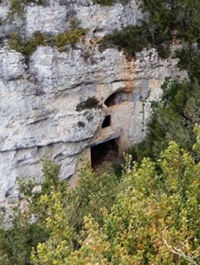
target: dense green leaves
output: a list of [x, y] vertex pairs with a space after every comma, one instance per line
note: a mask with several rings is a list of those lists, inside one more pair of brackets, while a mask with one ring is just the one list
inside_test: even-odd
[[144, 48], [153, 47], [157, 48], [159, 55], [163, 58], [169, 57], [170, 53], [170, 45], [174, 41], [181, 41], [190, 44], [200, 41], [200, 20], [199, 16], [200, 8], [200, 2], [197, 0], [192, 1], [182, 0], [145, 0], [141, 2], [141, 9], [147, 14], [144, 20], [140, 21], [139, 25], [135, 26], [129, 26], [121, 30], [115, 30], [113, 33], [106, 36], [103, 42], [103, 46], [106, 47], [115, 46], [126, 51], [128, 53], [134, 56], [136, 52], [140, 51]]
[[[0, 231], [0, 264], [37, 265], [69, 265], [92, 264], [113, 265], [151, 264], [180, 265], [198, 264], [200, 260], [200, 234], [198, 228], [200, 224], [200, 164], [186, 151], [180, 148], [175, 142], [171, 142], [166, 150], [162, 152], [158, 159], [153, 162], [148, 158], [144, 158], [140, 165], [136, 163], [131, 164], [131, 157], [127, 156], [121, 180], [111, 171], [102, 175], [98, 176], [87, 167], [82, 172], [79, 185], [74, 189], [69, 189], [66, 182], [58, 178], [59, 166], [47, 161], [44, 165], [44, 181], [39, 190], [34, 192], [34, 185], [30, 182], [26, 185], [20, 185], [25, 194], [28, 207], [23, 211], [18, 208], [11, 229]], [[195, 129], [198, 134], [193, 150], [198, 157], [200, 148], [199, 137], [199, 126]]]
[[[136, 164], [131, 166], [129, 162], [124, 170], [123, 177], [120, 184], [121, 188], [110, 210], [102, 212], [102, 221], [99, 223], [95, 216], [92, 217], [88, 209], [85, 214], [89, 213], [84, 219], [84, 225], [82, 231], [76, 236], [79, 243], [79, 249], [69, 249], [69, 245], [64, 236], [65, 231], [69, 231], [66, 225], [56, 244], [52, 245], [58, 233], [56, 228], [59, 223], [62, 227], [63, 219], [58, 219], [56, 224], [51, 227], [52, 231], [49, 239], [45, 242], [38, 245], [37, 251], [33, 253], [32, 258], [33, 264], [37, 265], [48, 264], [78, 265], [83, 264], [122, 265], [143, 264], [148, 265], [152, 264], [179, 265], [199, 264], [200, 260], [200, 234], [198, 228], [200, 224], [200, 213], [199, 209], [200, 201], [200, 164], [195, 162], [191, 155], [187, 152], [179, 147], [175, 142], [171, 142], [166, 150], [162, 152], [158, 160], [154, 162], [147, 158], [143, 160], [140, 166]], [[61, 211], [56, 210], [56, 214], [61, 218], [66, 209], [60, 209]], [[198, 140], [195, 147], [197, 151], [199, 148], [199, 135]], [[57, 199], [60, 197], [54, 194]]]
[[92, 1], [96, 4], [99, 4], [105, 6], [110, 6], [118, 2], [124, 4], [128, 3], [129, 0], [94, 0]]
[[[36, 184], [34, 180], [29, 180], [25, 183], [21, 181], [19, 182], [21, 194], [24, 194], [24, 198], [16, 207], [12, 220], [12, 225], [8, 230], [0, 229], [0, 265], [8, 265], [12, 264], [23, 265], [30, 265], [30, 253], [37, 246], [38, 251], [42, 253], [47, 250], [49, 254], [48, 259], [40, 261], [39, 259], [36, 264], [52, 264], [49, 262], [59, 256], [62, 258], [69, 255], [70, 251], [79, 247], [78, 236], [82, 228], [84, 216], [90, 214], [101, 223], [103, 218], [101, 214], [105, 211], [109, 211], [117, 195], [119, 180], [117, 176], [113, 175], [112, 171], [106, 173], [101, 176], [91, 171], [87, 165], [82, 172], [80, 182], [76, 189], [69, 188], [68, 184], [65, 180], [59, 179], [60, 166], [49, 161], [45, 161], [43, 165], [43, 174], [44, 178], [41, 186]], [[27, 207], [21, 209], [21, 204], [25, 199]], [[60, 254], [55, 254], [58, 250]], [[45, 241], [45, 245], [41, 243]], [[61, 255], [62, 251], [66, 251]], [[63, 263], [58, 262], [59, 265]]]
[[39, 32], [34, 32], [33, 37], [31, 38], [23, 38], [16, 32], [11, 32], [8, 44], [9, 43], [10, 48], [15, 50], [21, 53], [26, 56], [30, 55], [36, 50], [38, 46], [45, 46], [49, 45], [54, 46], [61, 48], [66, 45], [70, 45], [74, 46], [81, 38], [87, 31], [87, 30], [82, 28], [78, 26], [77, 28], [73, 28], [70, 30], [66, 32], [60, 33], [56, 35], [52, 36], [47, 36], [49, 35]]
[[113, 33], [114, 34], [107, 35], [104, 39], [104, 43], [101, 45], [106, 46], [117, 46], [117, 47], [125, 49], [125, 51], [129, 54], [134, 55], [136, 51], [137, 52], [141, 51], [144, 47], [148, 46], [148, 43], [147, 38], [145, 35], [145, 33], [142, 27], [138, 26], [132, 27], [134, 26], [128, 26], [122, 31], [115, 30]]
[[189, 81], [184, 81], [180, 82], [168, 80], [162, 85], [163, 95], [160, 103], [151, 103], [154, 110], [154, 114], [147, 131], [146, 139], [140, 144], [129, 150], [135, 159], [141, 160], [145, 156], [149, 156], [154, 157], [158, 156], [161, 151], [166, 148], [169, 141], [174, 140], [182, 147], [192, 152], [192, 146], [195, 140], [195, 136], [193, 132], [193, 127], [200, 122], [200, 67], [199, 63], [200, 59], [198, 48], [189, 47], [178, 52], [177, 53], [180, 59], [179, 66], [180, 68], [188, 71], [189, 77]]

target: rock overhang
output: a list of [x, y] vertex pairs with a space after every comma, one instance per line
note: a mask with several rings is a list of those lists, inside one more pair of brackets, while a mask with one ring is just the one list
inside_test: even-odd
[[[80, 156], [93, 145], [114, 138], [118, 138], [122, 135], [120, 144], [122, 149], [133, 143], [141, 141], [145, 135], [145, 130], [151, 116], [151, 101], [158, 100], [162, 93], [160, 88], [166, 77], [176, 77], [181, 75], [185, 76], [185, 72], [180, 73], [176, 66], [177, 60], [171, 58], [167, 60], [160, 59], [155, 49], [145, 49], [141, 52], [136, 54], [136, 59], [128, 58], [124, 52], [113, 48], [100, 51], [97, 40], [113, 30], [129, 24], [136, 24], [141, 17], [141, 13], [136, 5], [136, 1], [132, 0], [125, 6], [118, 4], [111, 7], [103, 7], [94, 4], [90, 1], [65, 1], [61, 4], [57, 1], [50, 1], [48, 6], [28, 5], [25, 9], [21, 22], [17, 22], [13, 25], [7, 26], [9, 30], [18, 29], [18, 25], [22, 25], [21, 31], [24, 36], [30, 36], [37, 30], [54, 34], [64, 31], [68, 29], [70, 19], [74, 17], [80, 19], [83, 27], [90, 28], [83, 41], [74, 48], [68, 47], [65, 51], [61, 51], [55, 47], [45, 46], [40, 46], [27, 58], [20, 53], [9, 49], [6, 43], [2, 44], [0, 51], [0, 66], [2, 70], [0, 74], [0, 94], [1, 98], [0, 109], [1, 113], [0, 120], [1, 125], [0, 136], [1, 141], [0, 148], [0, 179], [1, 193], [0, 200], [4, 200], [8, 190], [15, 194], [17, 176], [25, 177], [34, 176], [39, 180], [42, 176], [41, 167], [41, 158], [48, 157], [61, 164], [61, 177], [66, 178], [71, 176], [75, 173]], [[118, 92], [124, 92], [129, 93], [129, 99], [112, 107], [107, 107], [104, 103], [109, 96]], [[92, 97], [96, 98], [100, 104], [96, 107], [90, 108], [77, 111], [77, 105]], [[102, 122], [107, 114], [111, 115], [112, 123], [106, 128], [102, 128]]]

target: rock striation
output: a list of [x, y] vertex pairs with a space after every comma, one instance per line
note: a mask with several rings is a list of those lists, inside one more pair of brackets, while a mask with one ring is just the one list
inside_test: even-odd
[[[171, 58], [167, 60], [160, 59], [155, 49], [144, 50], [136, 54], [136, 58], [130, 58], [122, 51], [112, 48], [101, 51], [98, 44], [100, 39], [115, 29], [119, 29], [130, 24], [137, 24], [142, 16], [135, 0], [131, 0], [127, 5], [116, 4], [111, 7], [104, 7], [94, 4], [88, 0], [52, 0], [43, 5], [38, 5], [31, 3], [26, 6], [21, 17], [15, 16], [12, 23], [6, 20], [5, 14], [9, 12], [9, 1], [0, 1], [0, 15], [2, 22], [0, 29], [1, 44], [0, 49], [0, 140], [0, 200], [2, 204], [12, 203], [17, 194], [16, 178], [19, 176], [23, 178], [34, 177], [39, 181], [41, 180], [41, 160], [48, 157], [61, 164], [61, 178], [68, 178], [74, 175], [78, 167], [80, 156], [84, 156], [86, 150], [90, 150], [91, 146], [110, 139], [120, 139], [120, 151], [144, 138], [146, 128], [151, 116], [151, 102], [159, 99], [162, 93], [160, 88], [166, 77], [182, 78], [187, 75], [177, 69], [177, 60]], [[63, 51], [51, 46], [40, 46], [27, 58], [20, 53], [10, 49], [7, 42], [7, 34], [14, 30], [26, 37], [30, 37], [37, 30], [52, 35], [68, 30], [71, 19], [80, 19], [81, 26], [88, 29], [86, 36], [74, 47], [67, 46]], [[91, 98], [96, 99], [98, 103], [96, 106], [79, 109], [76, 107]], [[111, 115], [111, 123], [103, 129], [102, 124], [106, 115]], [[113, 95], [114, 102], [105, 105], [106, 100]]]

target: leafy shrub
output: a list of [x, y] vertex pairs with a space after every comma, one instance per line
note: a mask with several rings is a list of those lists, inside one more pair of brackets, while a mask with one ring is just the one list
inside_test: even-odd
[[[181, 149], [172, 141], [169, 146], [161, 155], [155, 163], [148, 159], [144, 159], [140, 167], [136, 166], [128, 170], [124, 176], [124, 180], [128, 188], [119, 194], [118, 198], [113, 206], [110, 214], [105, 214], [104, 225], [100, 226], [95, 220], [90, 217], [85, 218], [85, 226], [87, 237], [82, 243], [82, 247], [69, 257], [71, 264], [84, 264], [87, 262], [93, 264], [142, 264], [153, 264], [157, 265], [164, 264], [168, 265], [197, 264], [200, 262], [199, 249], [199, 233], [196, 229], [199, 225], [199, 212], [198, 207], [200, 190], [199, 181], [199, 164], [195, 164], [193, 159], [188, 153]], [[160, 174], [155, 168], [160, 167]]]
[[[94, 0], [92, 1], [96, 4], [98, 4], [106, 6], [110, 6], [116, 3], [117, 2], [119, 2], [116, 0]], [[129, 0], [119, 0], [120, 3], [121, 2], [123, 4], [125, 4], [129, 2]]]
[[47, 0], [11, 0], [10, 8], [9, 11], [8, 15], [8, 19], [11, 20], [13, 19], [15, 15], [20, 16], [22, 16], [24, 11], [24, 7], [26, 4], [33, 3], [40, 5], [41, 5], [45, 4]]
[[116, 1], [117, 0], [94, 0], [93, 2], [97, 4], [99, 4], [109, 6], [113, 5]]
[[173, 140], [177, 142], [180, 146], [192, 152], [192, 145], [194, 144], [195, 136], [193, 132], [193, 128], [196, 123], [200, 123], [200, 99], [199, 101], [200, 93], [200, 85], [197, 81], [193, 83], [186, 81], [183, 83], [179, 83], [175, 81], [167, 81], [163, 86], [163, 96], [161, 102], [157, 104], [154, 109], [154, 114], [152, 119], [147, 130], [147, 135], [144, 141], [138, 145], [135, 146], [129, 151], [136, 160], [141, 160], [145, 156], [157, 157], [162, 150], [166, 148], [169, 141]]
[[[67, 190], [66, 183], [58, 179], [58, 175], [60, 167], [58, 165], [54, 164], [49, 161], [46, 161], [43, 166], [44, 180], [43, 185], [42, 183], [41, 191], [37, 192], [33, 191], [35, 184], [33, 181], [28, 181], [27, 183], [19, 182], [20, 190], [27, 202], [28, 208], [21, 211], [20, 202], [16, 205], [12, 219], [12, 226], [5, 230], [2, 227], [0, 230], [0, 264], [3, 265], [17, 264], [18, 265], [30, 265], [30, 254], [33, 247], [36, 247], [39, 242], [46, 241], [49, 236], [49, 232], [44, 226], [44, 222], [48, 215], [45, 208], [45, 205], [41, 206], [40, 201], [41, 197], [45, 194], [49, 195], [53, 189], [58, 189], [63, 192]], [[34, 215], [35, 221], [31, 221]]]
[[173, 39], [179, 39], [191, 44], [192, 43], [200, 41], [200, 21], [199, 17], [200, 5], [200, 1], [174, 0], [170, 1], [166, 0], [145, 0], [141, 2], [141, 9], [147, 14], [144, 20], [140, 21], [139, 25], [135, 26], [129, 26], [119, 31], [115, 31], [104, 38], [103, 45], [105, 47], [115, 46], [120, 49], [124, 49], [128, 53], [134, 56], [136, 52], [140, 51], [144, 48], [149, 46], [157, 48], [160, 57], [167, 58], [170, 54], [169, 46]]
[[[43, 165], [43, 180], [41, 187], [38, 191], [34, 191], [36, 183], [32, 181], [23, 182], [19, 180], [20, 191], [27, 203], [27, 208], [22, 211], [19, 203], [16, 207], [14, 215], [12, 219], [12, 225], [8, 230], [0, 229], [0, 265], [7, 265], [13, 264], [22, 265], [30, 265], [30, 253], [36, 246], [46, 242], [52, 236], [56, 234], [55, 241], [60, 240], [57, 237], [58, 233], [67, 240], [70, 251], [79, 247], [78, 236], [83, 225], [83, 219], [85, 215], [90, 214], [100, 222], [102, 222], [102, 213], [101, 208], [109, 211], [116, 197], [120, 179], [110, 172], [100, 176], [90, 170], [91, 169], [87, 166], [81, 170], [81, 178], [78, 186], [74, 189], [69, 188], [67, 181], [59, 178], [60, 166], [50, 161], [45, 161]], [[61, 258], [64, 256], [61, 253]]]
[[42, 46], [51, 45], [58, 47], [63, 47], [65, 45], [70, 44], [74, 46], [87, 31], [86, 29], [78, 28], [77, 29], [71, 30], [67, 32], [61, 33], [52, 37], [51, 37], [46, 34], [39, 32], [39, 31], [34, 33], [32, 38], [26, 38], [28, 39], [23, 38], [16, 32], [11, 33], [10, 35], [9, 44], [10, 48], [22, 53], [22, 54], [27, 56], [31, 54], [35, 51], [38, 46]]
[[19, 16], [23, 14], [23, 10], [22, 3], [20, 0], [12, 0], [11, 3], [9, 13], [8, 15], [10, 19], [16, 14], [19, 15]]
[[69, 44], [73, 45], [77, 43], [80, 39], [87, 31], [86, 29], [78, 28], [76, 28], [76, 29], [56, 35], [53, 39], [54, 39], [55, 46], [60, 47], [62, 47], [68, 44]]
[[197, 79], [199, 83], [200, 81], [200, 51], [198, 47], [194, 47], [193, 45], [189, 45], [186, 47], [176, 51], [176, 57], [180, 58], [179, 59], [179, 61], [178, 65], [180, 69], [187, 70], [188, 73], [191, 81], [195, 83]]
[[[7, 230], [0, 229], [0, 264], [5, 265], [15, 264], [20, 265], [38, 265], [61, 264], [77, 265], [94, 264], [110, 265], [123, 264], [130, 265], [137, 261], [141, 264], [152, 264], [159, 265], [163, 263], [169, 265], [193, 264], [199, 264], [199, 219], [199, 197], [200, 193], [199, 176], [199, 163], [196, 163], [189, 153], [179, 147], [175, 142], [171, 142], [168, 147], [154, 163], [149, 159], [144, 159], [139, 167], [137, 164], [131, 165], [129, 157], [124, 168], [122, 178], [118, 178], [110, 172], [97, 177], [87, 166], [81, 173], [81, 178], [78, 186], [74, 189], [69, 189], [66, 181], [59, 179], [59, 166], [46, 161], [43, 168], [44, 180], [39, 191], [34, 191], [34, 183], [30, 181], [26, 184], [20, 184], [21, 189], [24, 193], [27, 203], [27, 211], [21, 211], [19, 207], [13, 220], [13, 226]], [[198, 137], [194, 149], [196, 153], [200, 150], [200, 128], [197, 126]], [[166, 100], [172, 97], [167, 91]], [[29, 221], [34, 215], [34, 222]]]
[[10, 34], [9, 44], [10, 48], [22, 53], [24, 55], [29, 55], [34, 52], [39, 45], [45, 45], [46, 43], [46, 36], [40, 32], [35, 32], [33, 36], [33, 38], [25, 39], [22, 38], [18, 33], [14, 32]]
[[[200, 184], [199, 180], [200, 172], [199, 163], [196, 163], [189, 153], [181, 148], [174, 142], [170, 142], [168, 148], [162, 152], [158, 159], [154, 163], [148, 158], [143, 160], [140, 166], [135, 163], [132, 167], [129, 162], [124, 170], [120, 185], [120, 189], [116, 189], [112, 207], [108, 210], [102, 208], [102, 218], [100, 222], [89, 210], [94, 209], [105, 206], [105, 200], [112, 189], [107, 186], [110, 182], [106, 182], [105, 196], [99, 198], [96, 194], [100, 194], [98, 189], [93, 189], [94, 186], [86, 186], [89, 179], [85, 179], [85, 184], [81, 183], [82, 200], [77, 199], [80, 204], [80, 208], [85, 209], [84, 225], [77, 235], [76, 240], [79, 247], [73, 248], [70, 242], [72, 235], [68, 226], [63, 226], [63, 216], [67, 216], [69, 212], [67, 208], [53, 207], [58, 204], [59, 198], [58, 194], [54, 192], [51, 197], [44, 200], [51, 205], [50, 209], [54, 209], [53, 214], [49, 211], [50, 215], [47, 220], [45, 226], [51, 230], [49, 239], [42, 243], [38, 244], [37, 249], [33, 251], [31, 260], [34, 265], [64, 264], [67, 265], [81, 265], [90, 264], [113, 265], [119, 264], [130, 265], [132, 264], [179, 265], [199, 264], [200, 260], [199, 252], [200, 236], [199, 232], [200, 218], [199, 206]], [[198, 132], [197, 142], [194, 147], [196, 151], [200, 150], [200, 144], [199, 139], [200, 127], [196, 128]], [[95, 200], [95, 198], [103, 199], [103, 205], [98, 204], [99, 200]], [[85, 196], [85, 189], [89, 197]], [[88, 209], [85, 205], [91, 206]]]
[[101, 45], [103, 48], [106, 47], [111, 47], [118, 46], [116, 47], [120, 49], [123, 48], [127, 53], [132, 55], [134, 57], [135, 53], [141, 51], [143, 48], [148, 46], [148, 41], [141, 27], [137, 26], [127, 26], [123, 31], [115, 30], [113, 33], [106, 36], [105, 37]]
[[87, 100], [82, 102], [77, 105], [76, 109], [77, 111], [81, 111], [85, 109], [96, 108], [98, 106], [99, 102], [95, 97], [89, 97]]

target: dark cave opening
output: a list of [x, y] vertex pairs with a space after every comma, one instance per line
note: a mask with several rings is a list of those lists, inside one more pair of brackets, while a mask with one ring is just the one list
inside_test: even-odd
[[97, 168], [105, 162], [114, 162], [119, 158], [119, 154], [118, 139], [111, 139], [111, 140], [95, 145], [91, 147], [91, 164], [92, 168]]
[[115, 92], [117, 93], [112, 94], [105, 100], [104, 104], [108, 107], [112, 106], [116, 104], [117, 104], [117, 99], [119, 92]]
[[111, 115], [107, 115], [104, 120], [102, 124], [102, 128], [105, 128], [110, 126], [111, 124]]
[[124, 91], [120, 91], [116, 92], [110, 95], [104, 102], [104, 104], [108, 107], [109, 107], [120, 104], [126, 101], [132, 101], [132, 94]]

